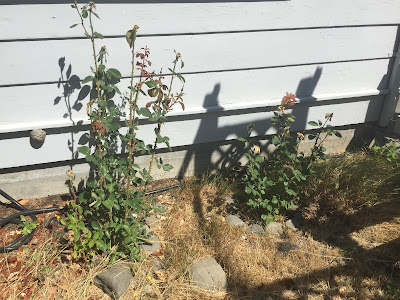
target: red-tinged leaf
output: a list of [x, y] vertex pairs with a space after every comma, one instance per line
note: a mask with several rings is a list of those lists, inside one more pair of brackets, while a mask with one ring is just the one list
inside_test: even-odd
[[17, 260], [17, 256], [11, 256], [7, 257], [7, 262], [11, 264], [11, 263], [15, 263]]
[[154, 256], [158, 256], [156, 257], [161, 256], [165, 253], [164, 252], [162, 249], [157, 249], [159, 250], [153, 252], [151, 255]]
[[153, 88], [148, 90], [148, 95], [151, 97], [156, 97], [158, 93], [158, 89], [157, 88]]

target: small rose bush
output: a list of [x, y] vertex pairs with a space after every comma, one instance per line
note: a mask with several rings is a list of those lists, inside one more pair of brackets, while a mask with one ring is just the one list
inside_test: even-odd
[[[275, 150], [266, 156], [261, 155], [261, 148], [260, 144], [249, 138], [238, 138], [238, 140], [244, 143], [247, 150], [245, 155], [248, 159], [248, 163], [246, 167], [246, 174], [243, 178], [245, 185], [245, 192], [248, 196], [247, 204], [255, 211], [258, 212], [263, 220], [268, 223], [272, 221], [279, 215], [291, 207], [300, 199], [301, 193], [301, 183], [306, 180], [308, 176], [312, 174], [311, 164], [314, 160], [326, 158], [325, 149], [322, 144], [328, 136], [335, 135], [341, 138], [341, 133], [331, 127], [328, 123], [332, 118], [333, 114], [326, 114], [324, 123], [321, 120], [308, 122], [309, 125], [316, 127], [315, 131], [307, 136], [309, 139], [314, 141], [310, 156], [306, 157], [299, 149], [300, 142], [305, 139], [304, 133], [298, 132], [295, 136], [290, 132], [291, 124], [295, 121], [295, 117], [287, 111], [294, 106], [296, 98], [294, 94], [290, 93], [286, 93], [277, 109], [274, 113], [271, 123], [276, 129], [276, 133], [268, 137], [269, 143], [273, 145]], [[249, 137], [255, 125], [251, 124], [248, 127]]]

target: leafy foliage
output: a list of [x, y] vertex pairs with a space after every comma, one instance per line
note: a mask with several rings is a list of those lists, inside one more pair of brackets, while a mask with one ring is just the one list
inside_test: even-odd
[[38, 221], [32, 221], [28, 220], [25, 216], [21, 215], [20, 218], [22, 222], [23, 223], [18, 225], [22, 228], [22, 233], [25, 235], [27, 235], [31, 233], [39, 224]]
[[[248, 150], [245, 155], [248, 159], [247, 172], [243, 179], [246, 185], [244, 190], [249, 196], [247, 203], [252, 208], [261, 213], [261, 218], [268, 223], [272, 221], [283, 211], [293, 206], [295, 201], [299, 199], [301, 194], [300, 183], [306, 180], [307, 176], [311, 174], [310, 165], [315, 159], [326, 159], [325, 149], [322, 144], [328, 136], [333, 135], [341, 137], [340, 133], [327, 123], [332, 118], [332, 114], [325, 115], [325, 122], [318, 120], [319, 122], [311, 121], [307, 124], [318, 128], [314, 133], [309, 134], [308, 138], [315, 141], [310, 157], [306, 157], [303, 153], [298, 151], [300, 142], [305, 138], [304, 134], [299, 132], [295, 138], [290, 133], [291, 123], [295, 121], [295, 116], [285, 111], [295, 104], [295, 95], [287, 93], [283, 98], [281, 104], [271, 120], [272, 125], [276, 128], [277, 133], [269, 137], [269, 143], [275, 146], [275, 151], [267, 157], [262, 156], [260, 145], [249, 139], [239, 138], [238, 140], [245, 143], [245, 145]], [[254, 125], [250, 124], [248, 127], [249, 137], [253, 129]], [[326, 133], [323, 137], [322, 133]]]
[[[101, 33], [94, 31], [92, 17], [100, 18], [95, 12], [96, 7], [93, 1], [79, 8], [76, 1], [72, 7], [78, 12], [85, 35], [91, 41], [94, 59], [90, 74], [83, 81], [84, 85], [79, 96], [83, 98], [90, 97], [87, 107], [87, 113], [91, 123], [90, 144], [79, 147], [78, 151], [85, 156], [92, 169], [92, 179], [88, 180], [84, 190], [75, 201], [70, 201], [65, 223], [74, 233], [74, 256], [85, 253], [110, 253], [113, 261], [119, 257], [139, 258], [140, 251], [139, 246], [145, 241], [146, 233], [142, 229], [144, 219], [155, 205], [145, 199], [146, 186], [152, 180], [151, 171], [154, 163], [161, 169], [168, 171], [173, 167], [155, 156], [155, 151], [161, 142], [169, 146], [169, 137], [161, 135], [161, 129], [167, 115], [176, 103], [183, 107], [183, 84], [180, 92], [174, 94], [172, 90], [174, 80], [177, 76], [184, 83], [182, 75], [176, 72], [178, 61], [183, 66], [180, 54], [175, 52], [175, 59], [173, 63], [173, 73], [168, 86], [163, 83], [164, 75], [146, 71], [152, 65], [149, 59], [150, 51], [146, 46], [135, 53], [135, 42], [139, 26], [135, 25], [126, 35], [128, 44], [132, 54], [132, 65], [129, 91], [123, 95], [120, 91], [118, 85], [122, 77], [121, 71], [106, 65], [108, 54], [106, 47], [102, 46], [97, 53], [95, 40], [104, 38]], [[147, 144], [137, 138], [138, 124], [138, 114], [156, 123], [154, 144]], [[135, 163], [135, 154], [147, 154], [151, 156], [150, 165], [146, 168], [141, 167]], [[129, 107], [129, 114], [124, 121], [124, 111], [115, 102], [115, 97], [122, 97]], [[155, 100], [147, 103], [146, 107], [138, 107], [139, 95], [147, 96]], [[123, 157], [118, 154], [118, 144], [127, 144], [128, 157]], [[134, 70], [140, 70], [140, 77], [136, 85], [134, 81]], [[67, 174], [73, 181], [73, 173], [69, 170]], [[125, 125], [126, 131], [120, 129]], [[70, 26], [74, 28], [77, 24]]]
[[389, 143], [382, 146], [375, 145], [371, 148], [372, 152], [383, 157], [388, 161], [391, 162], [395, 162], [399, 160], [399, 152], [400, 146], [397, 145], [395, 141], [391, 140]]

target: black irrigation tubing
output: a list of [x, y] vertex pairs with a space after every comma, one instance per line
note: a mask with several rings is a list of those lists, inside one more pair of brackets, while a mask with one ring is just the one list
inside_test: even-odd
[[[22, 205], [17, 201], [1, 189], [0, 190], [0, 194], [5, 198], [11, 202], [11, 206], [21, 211], [5, 218], [0, 218], [0, 229], [10, 223], [17, 224], [21, 224], [20, 216], [29, 216], [33, 221], [37, 221], [36, 215], [38, 214], [54, 212], [55, 211], [63, 211], [67, 210], [67, 206], [61, 207], [54, 207], [39, 209], [35, 209], [29, 210]], [[30, 242], [32, 240], [35, 230], [34, 228], [29, 234], [18, 237], [13, 241], [7, 244], [0, 246], [0, 253], [4, 253], [11, 252]], [[144, 195], [150, 195], [162, 192], [167, 191], [174, 188], [178, 188], [181, 184], [176, 184], [171, 186], [158, 189], [148, 192]]]

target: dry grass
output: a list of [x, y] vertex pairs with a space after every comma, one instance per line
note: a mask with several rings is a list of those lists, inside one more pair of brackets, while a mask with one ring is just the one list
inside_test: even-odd
[[[222, 175], [215, 174], [187, 180], [178, 191], [156, 196], [158, 203], [165, 206], [166, 214], [158, 216], [159, 221], [152, 226], [152, 230], [161, 239], [163, 251], [131, 265], [135, 277], [129, 289], [122, 299], [398, 299], [400, 293], [397, 284], [400, 280], [400, 204], [397, 200], [400, 183], [400, 167], [364, 153], [359, 153], [328, 161], [315, 166], [319, 178], [309, 182], [304, 188], [305, 194], [302, 210], [306, 218], [302, 232], [286, 232], [282, 238], [266, 235], [250, 235], [243, 229], [230, 227], [222, 217], [228, 212], [223, 197], [236, 191], [237, 187]], [[94, 265], [73, 261], [61, 251], [50, 238], [40, 246], [20, 250], [18, 256], [26, 255], [27, 261], [33, 262], [28, 273], [13, 280], [2, 278], [0, 289], [4, 299], [21, 299], [20, 292], [29, 288], [28, 283], [33, 286], [31, 299], [108, 299], [92, 284], [93, 276], [107, 267], [107, 259], [103, 258]], [[209, 293], [193, 288], [188, 280], [188, 270], [195, 261], [209, 255], [215, 257], [227, 273], [229, 286], [227, 292]], [[151, 268], [151, 260], [156, 259], [165, 259], [165, 269], [154, 274]], [[2, 272], [8, 268], [12, 272], [11, 264], [7, 263], [7, 257], [16, 255], [12, 253], [2, 256]], [[144, 293], [145, 285], [151, 285], [154, 291], [151, 295]], [[284, 245], [298, 245], [297, 249], [285, 250]]]

